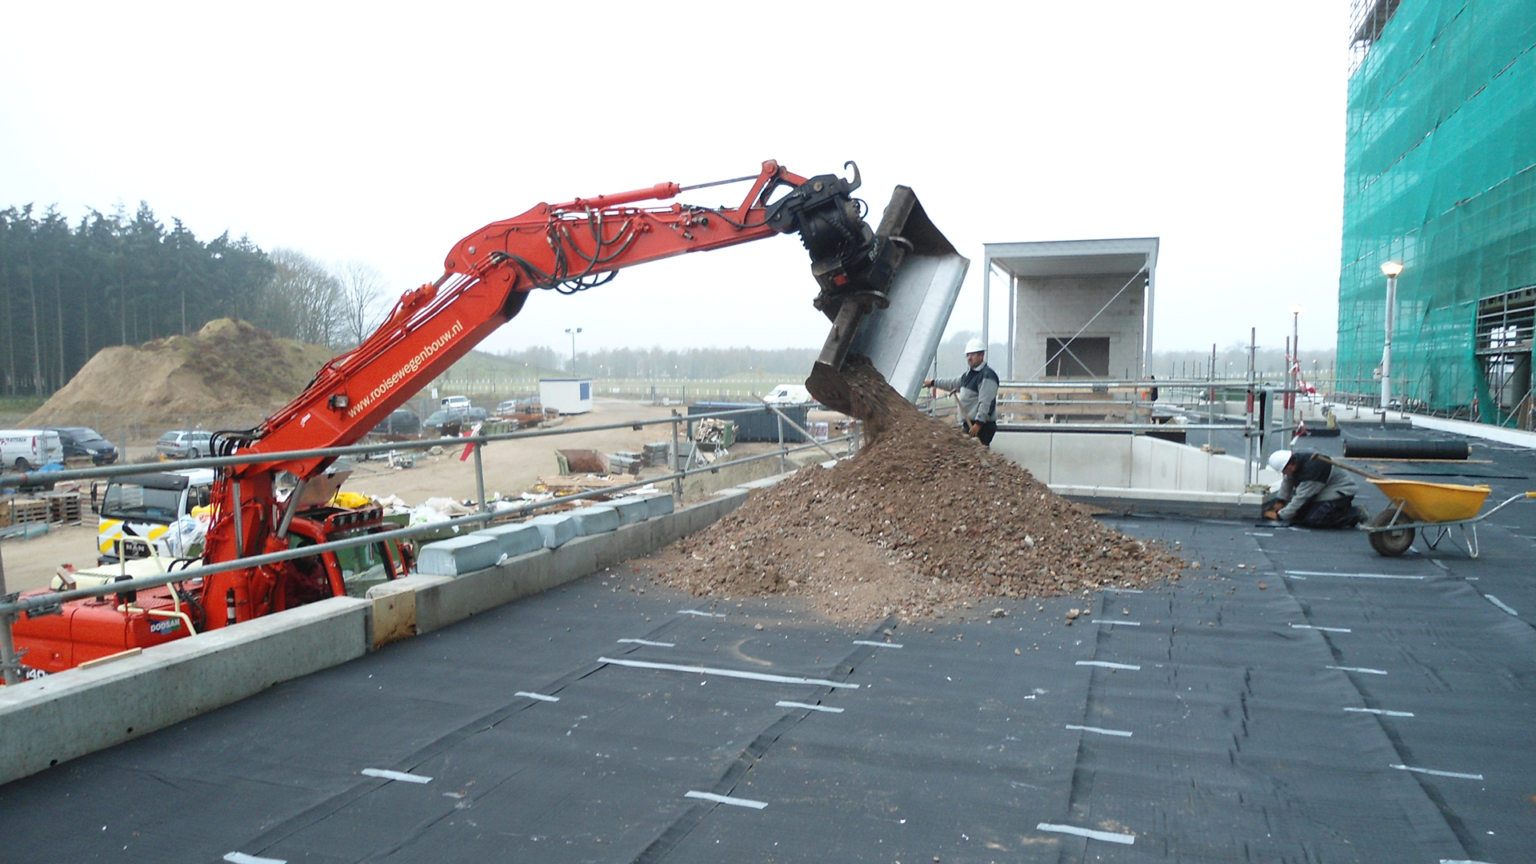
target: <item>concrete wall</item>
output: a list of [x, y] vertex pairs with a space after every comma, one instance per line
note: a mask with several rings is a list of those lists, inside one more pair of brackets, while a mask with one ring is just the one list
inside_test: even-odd
[[[1018, 279], [1014, 369], [1016, 379], [1027, 380], [1046, 377], [1042, 370], [1048, 358], [1045, 349], [1047, 338], [1068, 339], [1078, 332], [1132, 277], [1132, 272], [1119, 275], [1068, 277], [1023, 277]], [[1080, 335], [1084, 338], [1108, 338], [1110, 342], [1109, 378], [1140, 378], [1144, 309], [1144, 277], [1139, 277]]]
[[[1191, 447], [1146, 436], [1114, 433], [1000, 431], [992, 443], [992, 449], [1016, 462], [1060, 494], [1115, 509], [1182, 514], [1256, 516], [1262, 496], [1245, 492], [1243, 459], [1207, 453]], [[1260, 474], [1260, 483], [1273, 483], [1279, 476], [1265, 467]]]
[[545, 549], [456, 577], [415, 575], [375, 587], [367, 599], [335, 598], [156, 647], [89, 669], [77, 669], [0, 689], [0, 784], [17, 779], [237, 701], [276, 684], [355, 659], [379, 645], [440, 628], [512, 600], [552, 588], [613, 564], [643, 555], [705, 527], [745, 503], [752, 489], [770, 485], [782, 475], [728, 490], [688, 508], [597, 535], [576, 538], [553, 550]]

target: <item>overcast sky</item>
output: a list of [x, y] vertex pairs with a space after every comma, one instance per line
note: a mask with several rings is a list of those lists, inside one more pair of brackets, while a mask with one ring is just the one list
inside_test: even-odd
[[[1305, 344], [1333, 343], [1339, 263], [1347, 29], [1346, 0], [1297, 0], [1284, 4], [1138, 0], [1127, 2], [662, 4], [594, 3], [428, 3], [409, 13], [387, 4], [7, 4], [0, 72], [0, 206], [55, 203], [69, 217], [146, 200], [164, 222], [178, 216], [204, 240], [227, 230], [267, 248], [293, 247], [330, 262], [357, 258], [378, 267], [397, 293], [439, 276], [447, 249], [483, 224], [550, 202], [673, 181], [688, 184], [755, 173], [769, 157], [804, 175], [839, 171], [847, 159], [859, 162], [874, 223], [896, 183], [913, 186], [934, 221], [973, 263], [950, 330], [980, 328], [982, 243], [1159, 235], [1156, 348], [1182, 349], [1245, 341], [1253, 325], [1262, 344], [1279, 345], [1290, 329], [1289, 309], [1300, 301]], [[495, 350], [544, 344], [568, 350], [565, 327], [584, 327], [579, 347], [818, 346], [827, 334], [804, 253], [795, 238], [776, 237], [746, 246], [644, 265], [576, 298], [538, 291], [519, 316], [481, 346]], [[696, 204], [739, 202], [742, 186], [693, 193]], [[994, 340], [1004, 328], [1006, 296], [994, 288]]]

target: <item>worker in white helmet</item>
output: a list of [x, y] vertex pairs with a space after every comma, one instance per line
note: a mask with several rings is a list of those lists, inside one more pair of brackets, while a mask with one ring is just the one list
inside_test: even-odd
[[971, 338], [966, 345], [967, 372], [957, 378], [945, 379], [927, 379], [922, 386], [933, 387], [956, 393], [960, 407], [960, 421], [962, 429], [988, 447], [997, 430], [997, 397], [1000, 380], [997, 374], [985, 362], [986, 346], [980, 338]]
[[1356, 508], [1353, 501], [1358, 487], [1347, 470], [1334, 464], [1319, 454], [1302, 451], [1279, 450], [1270, 455], [1268, 465], [1283, 476], [1277, 498], [1266, 508], [1265, 517], [1279, 520], [1288, 524], [1314, 528], [1351, 528], [1363, 519], [1363, 511]]

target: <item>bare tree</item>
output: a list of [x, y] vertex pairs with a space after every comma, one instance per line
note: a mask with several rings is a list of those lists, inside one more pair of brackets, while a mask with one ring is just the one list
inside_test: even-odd
[[346, 338], [345, 316], [346, 312], [345, 292], [342, 282], [322, 264], [301, 252], [291, 249], [276, 249], [268, 256], [276, 269], [269, 291], [264, 326], [279, 335], [333, 348]]
[[344, 306], [342, 320], [342, 337], [350, 347], [358, 345], [376, 329], [386, 310], [382, 307], [388, 290], [384, 277], [372, 265], [356, 260], [350, 260], [336, 266], [336, 274], [342, 286]]

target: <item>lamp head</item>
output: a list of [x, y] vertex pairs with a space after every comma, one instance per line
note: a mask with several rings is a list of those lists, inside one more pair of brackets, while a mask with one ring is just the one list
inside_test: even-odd
[[1389, 277], [1395, 277], [1399, 275], [1404, 268], [1402, 263], [1388, 260], [1379, 266], [1383, 274]]

